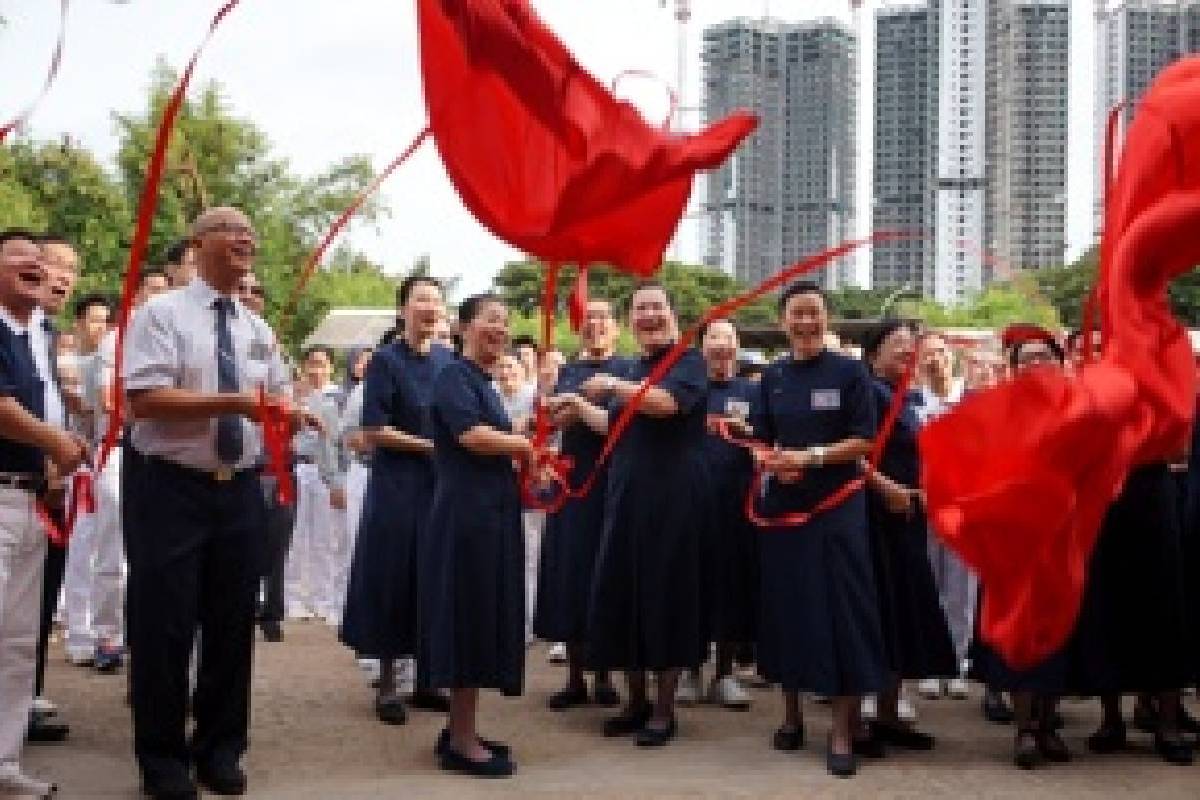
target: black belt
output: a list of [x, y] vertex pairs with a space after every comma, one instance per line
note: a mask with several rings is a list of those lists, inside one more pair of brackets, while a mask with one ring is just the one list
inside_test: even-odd
[[294, 459], [294, 463], [298, 465], [314, 465], [317, 463], [315, 459], [307, 456], [296, 456]]
[[214, 470], [204, 469], [187, 466], [156, 456], [144, 456], [147, 462], [157, 467], [161, 467], [194, 477], [205, 479], [214, 483], [224, 483], [232, 481], [243, 474], [255, 474], [254, 468], [238, 469], [230, 467], [219, 468]]
[[44, 476], [33, 473], [0, 473], [0, 487], [15, 488], [36, 496], [43, 495], [47, 488], [47, 481]]

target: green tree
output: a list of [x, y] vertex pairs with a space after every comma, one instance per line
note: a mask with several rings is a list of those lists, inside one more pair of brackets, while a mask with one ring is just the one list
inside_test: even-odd
[[901, 315], [916, 317], [935, 327], [976, 327], [995, 328], [1018, 322], [1029, 322], [1051, 327], [1060, 326], [1061, 320], [1055, 307], [1040, 294], [1035, 278], [1021, 273], [1008, 282], [994, 283], [961, 305], [943, 306], [931, 300], [900, 303], [898, 311]]

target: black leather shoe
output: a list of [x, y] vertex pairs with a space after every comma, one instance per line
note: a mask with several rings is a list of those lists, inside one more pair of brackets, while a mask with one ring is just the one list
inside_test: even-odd
[[843, 754], [834, 753], [831, 747], [827, 753], [827, 769], [830, 775], [840, 778], [848, 778], [854, 776], [857, 772], [857, 758], [853, 753]]
[[271, 620], [262, 620], [260, 626], [264, 641], [274, 643], [282, 642], [284, 638], [282, 626], [279, 621]]
[[561, 711], [590, 704], [590, 697], [586, 686], [579, 686], [573, 687], [569, 686], [551, 695], [547, 703], [549, 710]]
[[667, 745], [677, 735], [677, 723], [673, 716], [665, 728], [650, 727], [648, 724], [636, 733], [635, 744], [640, 747], [661, 747]]
[[924, 751], [932, 750], [935, 745], [934, 737], [920, 732], [907, 725], [881, 722], [872, 723], [873, 737], [885, 745], [911, 750]]
[[1164, 761], [1170, 764], [1185, 766], [1192, 765], [1194, 758], [1194, 752], [1191, 744], [1181, 740], [1169, 741], [1163, 738], [1161, 734], [1155, 734], [1154, 749]]
[[444, 713], [448, 713], [450, 706], [449, 698], [445, 694], [431, 690], [418, 690], [413, 693], [408, 702], [408, 706], [413, 709]]
[[1158, 715], [1156, 709], [1145, 703], [1138, 701], [1135, 706], [1133, 717], [1134, 726], [1141, 731], [1152, 734], [1158, 732]]
[[389, 725], [404, 725], [407, 721], [407, 714], [403, 700], [398, 694], [377, 696], [375, 703], [375, 712], [378, 719], [382, 722]]
[[143, 792], [153, 800], [198, 800], [198, 789], [186, 769], [181, 764], [177, 770], [172, 770], [168, 773], [151, 776], [143, 774]]
[[247, 781], [245, 773], [236, 763], [220, 761], [198, 764], [196, 771], [198, 783], [211, 793], [224, 796], [238, 796], [246, 793]]
[[804, 746], [805, 738], [804, 728], [801, 726], [793, 729], [786, 727], [781, 727], [774, 732], [772, 739], [772, 745], [774, 749], [784, 752], [791, 752], [799, 750]]
[[1178, 723], [1179, 729], [1183, 732], [1195, 735], [1200, 733], [1200, 721], [1190, 715], [1185, 709], [1181, 707], [1178, 712]]
[[[507, 757], [511, 756], [511, 749], [509, 745], [479, 737], [478, 741], [480, 745], [500, 756]], [[448, 728], [443, 728], [439, 734], [435, 747], [435, 754], [441, 756], [450, 750], [450, 736]]]
[[475, 761], [467, 758], [458, 753], [451, 748], [447, 748], [440, 758], [440, 767], [444, 770], [481, 778], [506, 778], [512, 776], [516, 770], [516, 766], [508, 756], [501, 756], [493, 751], [491, 758], [485, 761]]
[[67, 724], [56, 720], [53, 716], [37, 712], [32, 712], [30, 718], [30, 723], [26, 738], [27, 742], [34, 744], [47, 744], [64, 742], [68, 737], [70, 729]]
[[1054, 763], [1068, 763], [1072, 758], [1070, 750], [1056, 731], [1051, 730], [1043, 733], [1037, 737], [1037, 747], [1042, 756], [1048, 761]]
[[593, 701], [595, 705], [603, 707], [615, 707], [619, 705], [621, 701], [618, 691], [610, 684], [596, 684], [593, 691]]
[[853, 753], [858, 756], [874, 759], [884, 758], [886, 754], [886, 750], [882, 741], [874, 730], [873, 725], [868, 728], [869, 733], [865, 736], [856, 736], [853, 740]]
[[614, 737], [635, 734], [644, 728], [652, 715], [652, 707], [648, 704], [639, 708], [625, 711], [618, 715], [605, 720], [603, 728], [604, 737]]
[[1128, 744], [1125, 725], [1108, 725], [1100, 727], [1097, 731], [1087, 738], [1086, 745], [1089, 751], [1096, 754], [1104, 755], [1116, 753], [1127, 749]]
[[1002, 693], [988, 690], [984, 695], [982, 706], [983, 715], [987, 721], [997, 724], [1011, 724], [1015, 718], [1013, 710], [1004, 698]]

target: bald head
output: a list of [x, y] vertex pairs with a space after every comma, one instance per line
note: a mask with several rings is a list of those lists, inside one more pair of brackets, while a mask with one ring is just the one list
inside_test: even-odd
[[196, 219], [191, 228], [191, 238], [195, 252], [196, 263], [199, 274], [212, 287], [222, 293], [230, 294], [235, 291], [241, 279], [251, 272], [257, 248], [256, 236], [250, 219], [240, 210], [232, 207], [215, 207], [205, 211]]
[[239, 209], [235, 207], [223, 206], [208, 209], [201, 213], [192, 224], [190, 230], [191, 239], [196, 239], [205, 234], [214, 230], [221, 230], [233, 226], [242, 227], [252, 232], [253, 228], [249, 218]]

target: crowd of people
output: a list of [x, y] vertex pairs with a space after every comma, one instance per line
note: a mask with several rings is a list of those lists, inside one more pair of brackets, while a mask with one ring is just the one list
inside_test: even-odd
[[[1014, 725], [1013, 762], [1024, 769], [1072, 758], [1056, 703], [1066, 695], [1097, 697], [1104, 717], [1085, 747], [1097, 755], [1123, 750], [1128, 738], [1120, 697], [1137, 696], [1133, 725], [1149, 732], [1163, 761], [1190, 765], [1198, 727], [1181, 699], [1200, 677], [1200, 441], [1171, 464], [1147, 464], [1133, 473], [1102, 524], [1075, 633], [1057, 654], [1030, 670], [1014, 670], [977, 635], [975, 612], [988, 591], [929, 527], [920, 482], [919, 429], [980, 391], [1028, 370], [1074, 370], [1085, 342], [1040, 329], [968, 345], [899, 320], [882, 321], [861, 344], [844, 346], [831, 330], [828, 300], [814, 283], [794, 283], [777, 298], [786, 350], [772, 361], [744, 362], [735, 323], [717, 319], [670, 368], [659, 369], [681, 334], [670, 292], [655, 282], [640, 284], [624, 309], [598, 296], [588, 301], [579, 350], [571, 359], [511, 340], [506, 303], [493, 293], [468, 297], [451, 320], [441, 284], [430, 276], [410, 276], [398, 289], [397, 326], [380, 342], [344, 354], [316, 345], [291, 364], [264, 318], [265, 294], [254, 274], [255, 230], [241, 210], [215, 207], [202, 214], [162, 268], [143, 271], [120, 360], [114, 304], [102, 295], [73, 296], [81, 254], [59, 237], [14, 230], [0, 232], [0, 798], [47, 797], [55, 788], [21, 771], [22, 745], [66, 740], [70, 726], [45, 680], [46, 649], [57, 615], [72, 664], [128, 677], [136, 760], [149, 797], [244, 794], [251, 664], [256, 626], [267, 643], [283, 641], [289, 620], [322, 619], [356, 652], [380, 722], [403, 725], [413, 709], [446, 715], [434, 751], [442, 769], [479, 777], [512, 776], [518, 763], [509, 745], [483, 737], [475, 724], [480, 690], [521, 694], [529, 644], [539, 638], [565, 667], [565, 684], [545, 701], [558, 712], [591, 705], [615, 708], [598, 733], [660, 748], [680, 736], [679, 709], [702, 698], [733, 711], [751, 706], [748, 684], [780, 688], [781, 721], [768, 743], [784, 753], [806, 746], [804, 698], [831, 704], [832, 725], [823, 748], [828, 772], [844, 778], [889, 749], [930, 750], [936, 738], [916, 726], [913, 696], [966, 698], [970, 679], [984, 684], [982, 716]], [[290, 421], [295, 504], [285, 503], [260, 424], [265, 407]], [[536, 442], [546, 420], [566, 475], [552, 481]], [[868, 457], [893, 402], [901, 409], [880, 459]], [[616, 350], [624, 320], [639, 350], [627, 357]], [[608, 454], [606, 437], [631, 405], [630, 422]]]

